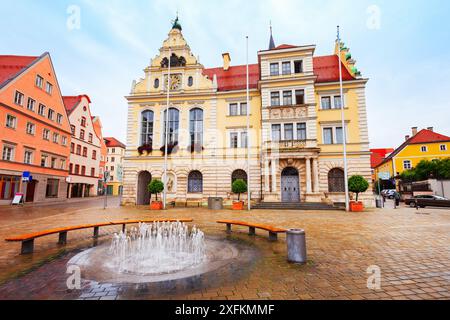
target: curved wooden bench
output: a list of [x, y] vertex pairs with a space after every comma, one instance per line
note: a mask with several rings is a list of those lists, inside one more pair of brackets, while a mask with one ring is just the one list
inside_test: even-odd
[[277, 241], [278, 239], [278, 234], [281, 233], [285, 233], [288, 231], [285, 229], [279, 228], [268, 225], [262, 224], [250, 223], [241, 221], [225, 220], [220, 220], [216, 223], [222, 224], [226, 224], [227, 226], [227, 233], [231, 233], [232, 232], [231, 228], [233, 224], [234, 225], [249, 227], [249, 235], [252, 236], [256, 235], [256, 229], [259, 229], [264, 230], [269, 232], [269, 240], [272, 241]]
[[109, 226], [122, 225], [122, 231], [125, 233], [126, 225], [131, 224], [145, 223], [164, 222], [193, 222], [193, 219], [144, 219], [140, 220], [128, 220], [107, 222], [95, 224], [90, 224], [67, 227], [51, 229], [33, 233], [10, 237], [4, 240], [10, 242], [22, 242], [21, 254], [28, 254], [33, 253], [34, 249], [34, 240], [37, 238], [43, 237], [48, 235], [59, 234], [58, 244], [63, 245], [67, 244], [67, 234], [69, 231], [73, 231], [85, 229], [94, 228], [94, 232], [93, 237], [98, 239], [99, 233], [99, 227]]

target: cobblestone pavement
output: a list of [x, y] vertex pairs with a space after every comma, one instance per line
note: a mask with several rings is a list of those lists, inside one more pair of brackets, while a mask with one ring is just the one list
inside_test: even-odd
[[[246, 228], [236, 228], [230, 240], [246, 242], [258, 251], [259, 255], [252, 265], [237, 273], [225, 272], [213, 280], [199, 277], [183, 290], [169, 287], [164, 292], [152, 289], [145, 284], [133, 285], [121, 285], [83, 280], [81, 290], [68, 290], [66, 284], [66, 263], [73, 255], [92, 245], [92, 230], [71, 232], [68, 236], [68, 245], [64, 247], [56, 246], [57, 235], [36, 239], [35, 252], [32, 256], [19, 256], [20, 244], [0, 242], [0, 299], [230, 299], [281, 299], [285, 300], [336, 299], [450, 299], [450, 210], [434, 209], [422, 209], [418, 211], [409, 208], [372, 210], [362, 213], [329, 212], [271, 211], [234, 212], [229, 210], [214, 212], [199, 208], [174, 209], [164, 212], [153, 212], [146, 208], [116, 207], [102, 210], [100, 201], [94, 200], [91, 205], [39, 207], [32, 208], [32, 213], [18, 209], [14, 212], [0, 208], [0, 238], [49, 228], [130, 218], [194, 218], [194, 223], [208, 234], [226, 238], [225, 227], [214, 222], [218, 219], [236, 219], [264, 223], [286, 228], [304, 228], [307, 234], [308, 262], [304, 267], [286, 263], [286, 245], [284, 236], [276, 243], [268, 242], [266, 232], [257, 231], [258, 237], [248, 237]], [[367, 268], [374, 265], [381, 268], [381, 290], [367, 289]], [[101, 242], [108, 242], [112, 233], [120, 227], [106, 227], [101, 229]]]

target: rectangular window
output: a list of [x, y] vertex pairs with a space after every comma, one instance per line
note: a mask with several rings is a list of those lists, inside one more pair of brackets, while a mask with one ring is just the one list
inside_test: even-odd
[[284, 140], [291, 141], [294, 139], [293, 134], [293, 124], [284, 124]]
[[83, 147], [83, 157], [87, 157], [88, 150], [87, 147]]
[[34, 135], [35, 133], [35, 124], [34, 124], [30, 122], [28, 122], [26, 128], [26, 133], [30, 135]]
[[77, 163], [75, 166], [75, 174], [78, 175], [80, 171], [80, 167]]
[[47, 165], [47, 160], [48, 156], [46, 155], [41, 155], [41, 164], [40, 162], [41, 167], [46, 167]]
[[322, 97], [321, 100], [321, 107], [323, 110], [327, 110], [331, 109], [331, 97], [329, 96], [325, 96], [327, 97]]
[[279, 124], [272, 124], [272, 141], [273, 141], [277, 142], [281, 140], [281, 125]]
[[5, 145], [3, 148], [2, 159], [5, 161], [13, 161], [14, 155], [14, 147]]
[[336, 132], [336, 143], [339, 144], [343, 144], [343, 131], [342, 127], [337, 127], [335, 128]]
[[58, 113], [57, 116], [57, 122], [58, 124], [62, 124], [63, 117], [64, 116]]
[[290, 75], [291, 73], [291, 62], [283, 62], [282, 65], [282, 74], [285, 75]]
[[56, 198], [58, 197], [59, 181], [58, 179], [47, 179], [46, 193], [46, 197], [49, 198]]
[[241, 103], [240, 106], [240, 115], [247, 115], [247, 103]]
[[66, 136], [62, 136], [61, 144], [64, 146], [68, 145], [67, 144], [67, 137]]
[[280, 93], [278, 92], [271, 92], [271, 106], [280, 106]]
[[238, 148], [238, 133], [232, 132], [234, 133], [230, 133], [230, 148]]
[[16, 117], [15, 117], [11, 115], [7, 115], [6, 120], [6, 127], [8, 128], [15, 129], [16, 127], [17, 121]]
[[405, 170], [409, 170], [412, 169], [412, 165], [410, 160], [404, 160], [403, 162], [403, 166]]
[[248, 144], [247, 132], [241, 132], [241, 148], [247, 148]]
[[421, 152], [427, 152], [428, 151], [427, 146], [421, 146]]
[[294, 71], [296, 74], [301, 73], [303, 73], [303, 61], [301, 60], [297, 60], [299, 61], [294, 61]]
[[51, 168], [56, 168], [56, 164], [57, 158], [52, 157], [51, 160]]
[[86, 119], [87, 118], [83, 117], [81, 119], [81, 125], [82, 127], [86, 127]]
[[284, 106], [288, 106], [292, 105], [292, 91], [283, 91], [283, 104]]
[[73, 143], [71, 143], [71, 150], [70, 148], [72, 155], [75, 151], [75, 144]]
[[54, 111], [51, 109], [49, 109], [48, 112], [48, 119], [53, 121], [54, 119]]
[[34, 99], [30, 98], [28, 98], [27, 107], [28, 110], [33, 111], [35, 110], [35, 105], [36, 101]]
[[91, 168], [91, 176], [94, 177], [95, 177], [95, 168]]
[[16, 91], [15, 94], [14, 103], [17, 105], [23, 106], [24, 98], [24, 94], [20, 93], [22, 92]]
[[85, 139], [85, 132], [82, 128], [80, 131], [80, 139], [83, 140]]
[[21, 191], [19, 190], [20, 184], [20, 176], [9, 176], [1, 175], [0, 178], [0, 200], [9, 200], [13, 199], [16, 193]]
[[324, 128], [323, 131], [323, 143], [328, 145], [333, 144], [333, 128]]
[[43, 85], [43, 78], [40, 76], [38, 75], [36, 76], [35, 85], [38, 87], [42, 89]]
[[279, 74], [279, 64], [277, 63], [271, 63], [270, 66], [270, 75], [273, 76], [278, 76]]
[[296, 103], [297, 105], [301, 105], [305, 104], [305, 91], [303, 90], [297, 90], [295, 91]]
[[53, 133], [53, 143], [58, 143], [59, 141], [59, 134], [55, 133]]
[[53, 85], [51, 83], [47, 82], [46, 85], [46, 92], [51, 95], [52, 93]]
[[86, 168], [87, 167], [83, 166], [81, 168], [81, 175], [85, 176], [86, 174]]
[[61, 159], [60, 164], [60, 169], [62, 170], [66, 169], [65, 168], [66, 161], [63, 159]]
[[114, 166], [111, 166], [110, 169], [111, 172], [114, 172], [115, 169]]
[[97, 159], [97, 154], [96, 150], [93, 150], [92, 153], [92, 159], [95, 160]]
[[33, 152], [31, 151], [26, 150], [24, 154], [24, 163], [27, 164], [32, 164]]
[[45, 115], [46, 106], [42, 104], [39, 104], [38, 110], [38, 114], [42, 116], [46, 116]]
[[81, 155], [81, 145], [77, 145], [76, 152], [77, 155]]
[[238, 104], [236, 103], [234, 103], [229, 105], [229, 112], [230, 116], [237, 116], [238, 114]]
[[447, 150], [447, 146], [445, 145], [440, 145], [440, 150], [442, 151], [446, 151]]
[[91, 133], [89, 133], [88, 140], [89, 143], [92, 143], [93, 141], [93, 134]]
[[46, 129], [44, 129], [43, 132], [43, 139], [48, 141], [50, 137], [50, 130]]
[[69, 173], [72, 174], [73, 172], [73, 165], [71, 162], [69, 165]]
[[75, 136], [75, 126], [73, 125], [71, 125], [71, 131], [73, 136]]
[[307, 139], [306, 124], [307, 123], [298, 123], [297, 126], [297, 140], [305, 140]]
[[112, 150], [112, 153], [115, 153], [115, 148], [110, 149]]
[[115, 162], [115, 157], [111, 157], [111, 162]]
[[341, 96], [334, 96], [334, 108], [337, 109], [341, 109], [342, 107], [342, 103]]

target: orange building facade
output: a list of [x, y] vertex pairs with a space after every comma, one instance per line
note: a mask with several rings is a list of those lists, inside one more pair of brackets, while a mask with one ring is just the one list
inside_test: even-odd
[[98, 116], [94, 116], [92, 119], [93, 124], [96, 135], [100, 138], [101, 142], [101, 153], [99, 171], [99, 176], [98, 195], [103, 195], [106, 190], [106, 183], [103, 182], [106, 163], [107, 153], [107, 147], [102, 134], [102, 124], [100, 119]]
[[[62, 200], [66, 199], [71, 137], [70, 126], [57, 79], [50, 55], [46, 53], [38, 57], [18, 56], [0, 56], [0, 149], [1, 153], [0, 164], [0, 204], [9, 204], [16, 193], [23, 193], [25, 202], [41, 202]], [[31, 182], [22, 182], [21, 178], [24, 172], [30, 172], [32, 178]]]

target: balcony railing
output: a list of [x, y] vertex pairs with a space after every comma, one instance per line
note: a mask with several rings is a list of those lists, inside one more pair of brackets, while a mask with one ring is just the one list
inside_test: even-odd
[[265, 143], [265, 147], [274, 149], [277, 148], [280, 150], [284, 150], [300, 148], [305, 148], [307, 145], [307, 140], [282, 140], [278, 141], [266, 141]]

